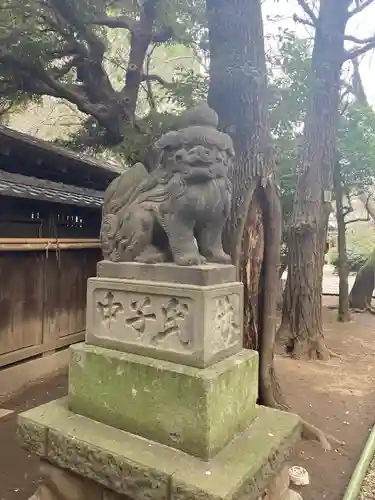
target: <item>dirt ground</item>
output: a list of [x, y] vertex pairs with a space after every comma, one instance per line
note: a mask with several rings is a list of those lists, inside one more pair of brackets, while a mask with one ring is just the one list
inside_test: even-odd
[[[337, 323], [336, 318], [337, 311], [325, 308], [324, 313], [325, 338], [330, 349], [342, 357], [325, 362], [314, 361], [308, 362], [278, 358], [276, 368], [287, 401], [294, 411], [307, 420], [338, 439], [345, 442], [345, 446], [337, 450], [324, 452], [317, 443], [302, 441], [298, 448], [292, 464], [306, 467], [310, 476], [310, 485], [299, 490], [304, 500], [341, 500], [375, 419], [375, 316], [368, 314], [353, 314], [351, 323], [345, 324]], [[338, 299], [334, 297], [326, 297], [324, 301], [325, 305], [334, 305]]]
[[16, 438], [16, 420], [17, 414], [21, 412], [65, 395], [67, 388], [67, 377], [62, 375], [49, 380], [35, 386], [31, 387], [14, 399], [3, 404], [1, 408], [14, 411], [0, 418], [0, 500], [27, 500], [35, 491], [38, 478], [38, 459], [20, 448]]
[[[341, 356], [328, 362], [302, 362], [280, 357], [277, 360], [277, 372], [288, 403], [298, 413], [310, 422], [345, 442], [345, 446], [336, 451], [324, 452], [317, 443], [303, 441], [298, 447], [291, 463], [305, 467], [310, 475], [310, 485], [299, 489], [304, 500], [340, 500], [363, 448], [367, 436], [375, 420], [375, 316], [355, 314], [350, 324], [340, 324], [335, 321], [336, 311], [325, 308], [324, 312], [325, 324], [325, 334], [329, 347]], [[15, 399], [2, 406], [6, 409], [14, 411], [2, 417], [0, 413], [0, 500], [27, 500], [35, 490], [37, 478], [37, 459], [24, 451], [18, 446], [15, 435], [17, 413], [64, 395], [66, 391], [66, 377], [60, 376], [29, 389]], [[325, 299], [325, 305], [333, 305], [337, 299], [333, 297]]]

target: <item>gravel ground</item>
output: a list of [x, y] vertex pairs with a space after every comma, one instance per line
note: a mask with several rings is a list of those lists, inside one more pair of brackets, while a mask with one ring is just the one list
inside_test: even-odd
[[375, 500], [375, 458], [369, 468], [364, 480], [358, 500]]

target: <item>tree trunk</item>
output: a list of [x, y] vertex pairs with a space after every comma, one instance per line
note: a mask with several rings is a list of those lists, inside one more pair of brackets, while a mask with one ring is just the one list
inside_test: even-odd
[[[349, 297], [349, 304], [352, 309], [361, 310], [361, 311], [368, 310], [371, 306], [372, 296], [375, 286], [375, 248], [371, 255], [359, 271], [357, 275]], [[362, 193], [359, 197], [366, 208], [370, 217], [375, 221], [375, 205], [373, 196], [368, 193]]]
[[350, 321], [349, 304], [349, 289], [348, 284], [349, 268], [346, 247], [346, 231], [345, 216], [343, 204], [343, 199], [344, 195], [343, 188], [343, 183], [341, 173], [341, 166], [337, 161], [334, 171], [334, 186], [336, 205], [336, 216], [338, 232], [338, 263], [339, 285], [339, 296], [338, 319], [339, 322], [346, 322]]
[[243, 255], [247, 257], [247, 262], [243, 261], [239, 267], [239, 278], [245, 284], [244, 291], [244, 302], [248, 307], [244, 306], [244, 335], [243, 344], [245, 348], [259, 350], [258, 326], [259, 322], [259, 307], [260, 279], [253, 279], [255, 275], [260, 278], [261, 274], [264, 250], [264, 231], [261, 206], [256, 193], [249, 208], [248, 218], [245, 225], [243, 244]]
[[359, 195], [359, 198], [363, 204], [368, 213], [368, 214], [373, 220], [375, 223], [375, 211], [374, 194], [371, 192], [364, 192]]
[[362, 266], [357, 275], [349, 297], [349, 304], [352, 309], [363, 310], [367, 310], [371, 305], [372, 297], [375, 285], [375, 248], [371, 255], [364, 265]]
[[333, 170], [335, 159], [335, 148], [338, 112], [341, 68], [344, 57], [344, 36], [350, 0], [322, 0], [316, 24], [314, 46], [312, 57], [312, 68], [309, 103], [304, 125], [304, 132], [297, 162], [298, 180], [288, 247], [288, 276], [284, 300], [282, 324], [279, 331], [279, 338], [284, 342], [287, 351], [295, 358], [322, 359], [329, 359], [329, 353], [324, 341], [322, 325], [322, 284], [324, 257], [328, 218], [330, 209]]
[[231, 254], [238, 271], [239, 278], [243, 280], [245, 289], [244, 314], [244, 347], [258, 348], [260, 353], [259, 392], [261, 403], [275, 407], [276, 382], [274, 377], [273, 362], [277, 293], [279, 280], [278, 271], [280, 256], [281, 224], [281, 211], [277, 190], [273, 179], [274, 159], [267, 121], [267, 87], [261, 0], [206, 0], [210, 40], [210, 75], [209, 104], [218, 112], [221, 129], [230, 134], [234, 141], [236, 156], [234, 167], [231, 173], [232, 183], [232, 208], [224, 236], [224, 246]]

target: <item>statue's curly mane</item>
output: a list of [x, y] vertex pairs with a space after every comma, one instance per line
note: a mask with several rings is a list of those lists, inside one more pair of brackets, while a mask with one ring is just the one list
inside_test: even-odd
[[161, 166], [150, 174], [150, 178], [144, 181], [140, 187], [137, 199], [137, 203], [142, 204], [146, 203], [146, 202], [158, 205], [165, 202], [173, 196], [179, 198], [186, 192], [186, 185], [180, 172], [171, 172], [166, 167]]

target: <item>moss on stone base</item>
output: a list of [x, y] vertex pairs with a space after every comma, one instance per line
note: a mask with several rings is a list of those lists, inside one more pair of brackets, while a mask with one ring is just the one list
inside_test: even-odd
[[196, 456], [206, 459], [210, 458], [250, 424], [254, 417], [257, 394], [257, 375], [258, 369], [257, 356], [255, 352], [244, 350], [206, 369], [199, 369], [84, 344], [80, 344], [70, 347], [72, 352], [69, 377], [69, 407], [75, 412], [120, 429], [125, 430], [184, 451]]
[[75, 414], [68, 410], [65, 400], [59, 400], [28, 411], [19, 416], [19, 434], [24, 447], [50, 462], [94, 481], [133, 500], [257, 500], [279, 472], [300, 436], [300, 421], [297, 416], [261, 407], [257, 409], [253, 424], [208, 462], [179, 451]]

